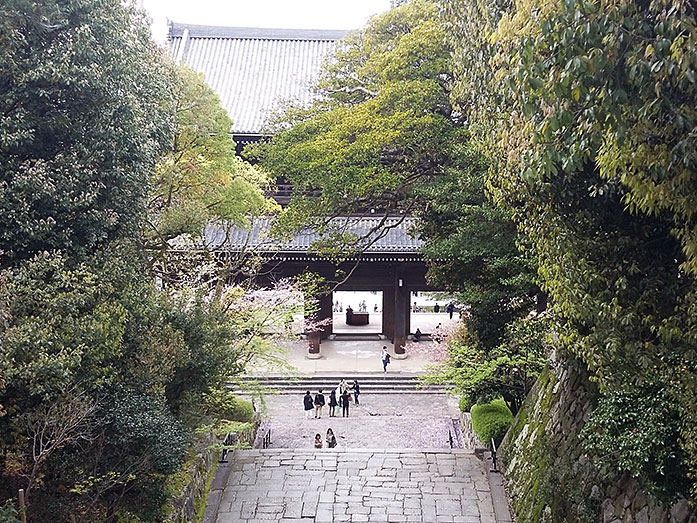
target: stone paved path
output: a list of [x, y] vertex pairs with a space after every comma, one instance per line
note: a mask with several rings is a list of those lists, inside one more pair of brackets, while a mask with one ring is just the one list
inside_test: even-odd
[[292, 523], [366, 522], [428, 522], [494, 523], [496, 519], [485, 465], [470, 451], [461, 449], [385, 450], [328, 449], [312, 450], [267, 449], [234, 452], [229, 465], [219, 469], [209, 500], [209, 508], [217, 507], [216, 523], [257, 523], [269, 521]]

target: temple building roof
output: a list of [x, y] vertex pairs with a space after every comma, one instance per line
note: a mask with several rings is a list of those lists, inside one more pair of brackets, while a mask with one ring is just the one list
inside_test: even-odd
[[347, 31], [327, 30], [274, 29], [221, 27], [171, 23], [169, 31], [169, 44], [171, 53], [176, 60], [203, 74], [206, 82], [218, 95], [233, 122], [231, 133], [239, 135], [254, 135], [263, 133], [266, 119], [286, 102], [291, 100], [307, 105], [313, 98], [312, 87], [317, 79], [322, 63], [337, 41], [345, 35]]
[[[320, 234], [310, 230], [306, 230], [294, 235], [292, 239], [284, 241], [269, 238], [269, 232], [273, 218], [267, 217], [254, 219], [249, 230], [240, 228], [211, 225], [206, 228], [205, 241], [207, 248], [235, 252], [250, 249], [263, 253], [281, 252], [286, 253], [307, 253], [312, 243], [322, 238]], [[418, 254], [424, 242], [420, 238], [411, 236], [408, 231], [416, 223], [413, 217], [390, 217], [385, 220], [385, 229], [378, 232], [373, 231], [383, 218], [379, 217], [353, 217], [349, 218], [335, 218], [335, 226], [360, 236], [367, 236], [369, 245], [362, 251], [366, 254]]]

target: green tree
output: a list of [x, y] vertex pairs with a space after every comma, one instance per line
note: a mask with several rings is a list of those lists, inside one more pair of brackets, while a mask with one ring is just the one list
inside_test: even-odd
[[232, 123], [214, 91], [206, 85], [201, 75], [184, 66], [171, 66], [174, 79], [173, 95], [174, 129], [167, 153], [160, 158], [150, 182], [148, 213], [144, 234], [144, 241], [146, 249], [167, 251], [169, 241], [185, 233], [196, 239], [203, 237], [204, 227], [213, 220], [229, 226], [248, 226], [250, 217], [273, 212], [277, 207], [274, 201], [265, 198], [264, 191], [271, 184], [268, 176], [236, 155], [234, 143], [229, 133]]
[[609, 416], [630, 420], [633, 413], [625, 411], [646, 402], [615, 401], [607, 391], [619, 390], [628, 397], [668, 386], [675, 401], [651, 402], [652, 416], [681, 421], [679, 431], [664, 431], [655, 424], [640, 424], [636, 438], [642, 445], [627, 445], [613, 428], [601, 439], [606, 450], [616, 438], [613, 470], [638, 474], [648, 487], [675, 495], [681, 482], [639, 475], [636, 459], [662, 464], [666, 448], [681, 448], [694, 478], [697, 465], [694, 401], [697, 341], [691, 319], [695, 296], [692, 210], [695, 177], [693, 137], [695, 97], [694, 77], [694, 9], [689, 3], [646, 3], [540, 2], [533, 0], [513, 5], [503, 2], [486, 8], [484, 2], [464, 0], [445, 5], [460, 73], [455, 91], [462, 107], [485, 130], [479, 136], [488, 143], [494, 160], [488, 182], [497, 201], [512, 211], [530, 251], [537, 258], [542, 285], [553, 300], [551, 315], [561, 346], [583, 359], [599, 382], [602, 392], [596, 422]]
[[175, 296], [156, 290], [138, 250], [111, 244], [108, 249], [78, 264], [53, 252], [24, 263], [9, 276], [0, 299], [7, 304], [0, 371], [7, 383], [2, 403], [8, 414], [0, 418], [0, 437], [3, 443], [3, 488], [13, 489], [0, 495], [7, 496], [20, 487], [27, 489], [32, 516], [38, 519], [69, 520], [71, 512], [96, 521], [106, 520], [126, 510], [148, 521], [158, 519], [167, 500], [166, 475], [176, 472], [188, 449], [194, 427], [201, 422], [200, 407], [204, 395], [223, 387], [226, 381], [243, 370], [247, 362], [270, 350], [272, 338], [283, 331], [282, 320], [295, 306], [296, 287], [289, 284], [267, 299], [234, 286], [223, 294], [223, 301], [206, 299], [192, 290]]
[[0, 7], [0, 67], [3, 79], [0, 83], [0, 214], [4, 217], [0, 226], [0, 266], [4, 267], [45, 250], [64, 249], [74, 253], [86, 253], [136, 227], [144, 209], [149, 176], [170, 135], [172, 119], [168, 107], [171, 94], [168, 76], [160, 52], [150, 39], [148, 27], [141, 13], [130, 7], [109, 0], [47, 1], [9, 0]]
[[[233, 157], [234, 145], [227, 135], [229, 123], [213, 95], [193, 73], [175, 72], [149, 37], [148, 23], [136, 9], [117, 0], [91, 0], [39, 2], [13, 0], [0, 6], [0, 99], [0, 211], [5, 219], [0, 226], [0, 386], [3, 390], [0, 411], [0, 500], [15, 496], [17, 488], [27, 488], [30, 517], [38, 521], [69, 521], [73, 515], [91, 521], [115, 520], [118, 516], [153, 521], [163, 518], [167, 475], [176, 472], [190, 446], [194, 417], [188, 415], [197, 398], [220, 386], [259, 350], [264, 331], [260, 323], [246, 324], [215, 300], [206, 300], [198, 290], [157, 291], [147, 268], [153, 252], [142, 250], [144, 221], [154, 217], [168, 239], [186, 231], [199, 233], [205, 219], [216, 218], [243, 222], [243, 214], [267, 205], [261, 193], [265, 178]], [[186, 228], [178, 218], [187, 208], [199, 211], [193, 228]], [[166, 176], [173, 196], [166, 205], [148, 200], [168, 191], [161, 182]], [[245, 310], [244, 300], [239, 296], [225, 307]], [[189, 171], [171, 159], [175, 153], [185, 157]], [[201, 105], [186, 109], [186, 99]]]
[[[438, 174], [447, 161], [448, 141], [458, 133], [448, 98], [448, 88], [451, 78], [449, 54], [435, 4], [424, 0], [415, 0], [374, 18], [365, 29], [348, 35], [328, 64], [319, 84], [319, 100], [309, 109], [292, 109], [283, 114], [273, 130], [278, 131], [269, 143], [256, 147], [255, 154], [261, 157], [262, 165], [276, 176], [283, 176], [293, 185], [294, 193], [291, 203], [276, 222], [278, 230], [296, 229], [309, 224], [319, 229], [330, 229], [327, 217], [346, 216], [355, 211], [376, 208], [389, 213], [408, 212], [414, 208], [413, 189]], [[361, 250], [361, 239], [338, 234], [337, 240], [344, 239], [347, 247]]]
[[535, 283], [536, 275], [533, 260], [518, 249], [518, 233], [509, 213], [489, 200], [486, 194], [485, 185], [489, 163], [484, 154], [471, 140], [458, 146], [452, 163], [431, 183], [416, 192], [415, 197], [419, 202], [417, 232], [426, 243], [421, 252], [430, 263], [427, 277], [432, 286], [455, 293], [461, 303], [467, 304], [466, 322], [469, 329], [473, 329], [483, 350], [493, 349], [501, 343], [507, 325], [519, 318], [527, 316], [536, 306], [542, 311], [546, 305], [546, 300]]
[[[347, 37], [325, 68], [318, 86], [319, 99], [309, 110], [291, 109], [280, 117], [273, 140], [254, 149], [267, 169], [287, 179], [294, 186], [294, 197], [275, 225], [282, 232], [309, 225], [334, 235], [317, 248], [338, 258], [353, 250], [360, 251], [376, 236], [359, 237], [345, 232], [332, 218], [364, 212], [372, 208], [385, 215], [416, 215], [419, 219], [415, 231], [427, 242], [423, 252], [430, 265], [428, 277], [433, 285], [456, 293], [470, 308], [469, 328], [476, 332], [477, 349], [485, 354], [501, 345], [507, 324], [528, 314], [536, 305], [544, 309], [545, 300], [535, 283], [535, 267], [530, 257], [518, 252], [517, 231], [509, 212], [490, 203], [486, 193], [486, 174], [489, 162], [463, 124], [462, 115], [452, 109], [450, 98], [454, 66], [436, 4], [420, 0], [404, 3], [371, 21], [365, 29]], [[381, 222], [377, 227], [378, 235], [386, 229]], [[453, 372], [463, 372], [461, 364]]]

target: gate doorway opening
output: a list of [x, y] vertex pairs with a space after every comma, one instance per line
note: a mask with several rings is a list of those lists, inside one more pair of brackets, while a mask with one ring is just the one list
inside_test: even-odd
[[[422, 334], [427, 335], [432, 334], [435, 329], [440, 325], [442, 326], [459, 320], [459, 312], [460, 308], [453, 297], [446, 296], [442, 293], [418, 291], [411, 291], [410, 296], [410, 334], [414, 334], [418, 328]], [[452, 318], [448, 310], [448, 304], [454, 303]]]
[[[335, 291], [332, 296], [333, 334], [378, 334], [382, 332], [383, 291]], [[352, 311], [351, 320], [347, 319], [347, 310], [349, 306]]]

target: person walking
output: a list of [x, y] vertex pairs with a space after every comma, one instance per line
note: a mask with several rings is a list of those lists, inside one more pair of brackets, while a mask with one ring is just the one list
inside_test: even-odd
[[321, 418], [322, 410], [322, 409], [325, 404], [325, 399], [321, 389], [320, 389], [314, 400], [315, 410], [315, 418]]
[[348, 391], [344, 391], [341, 396], [342, 400], [342, 417], [349, 417], [349, 395]]
[[386, 346], [383, 346], [381, 354], [382, 361], [383, 365], [383, 369], [386, 374], [387, 366], [390, 362], [391, 357], [388, 351]]
[[440, 305], [437, 303], [435, 303], [434, 307], [434, 311], [435, 313], [439, 313], [440, 309]]
[[449, 315], [449, 319], [452, 319], [455, 308], [453, 303], [451, 302], [447, 305], [446, 310], [446, 311]]
[[352, 389], [353, 387], [353, 389], [355, 404], [359, 406], [359, 401], [360, 387], [358, 382], [355, 378], [354, 381]]
[[314, 448], [319, 449], [320, 449], [323, 447], [322, 438], [320, 434], [318, 434], [320, 433], [316, 434], [314, 442]]
[[338, 405], [336, 394], [336, 390], [332, 390], [330, 394], [329, 403], [329, 416], [331, 417], [335, 417], [336, 406]]
[[305, 414], [305, 419], [309, 419], [312, 411], [314, 407], [313, 400], [310, 391], [308, 390], [305, 395], [303, 399]]
[[329, 448], [335, 448], [337, 444], [337, 442], [334, 434], [331, 428], [328, 428], [326, 436], [326, 441], [328, 449]]

